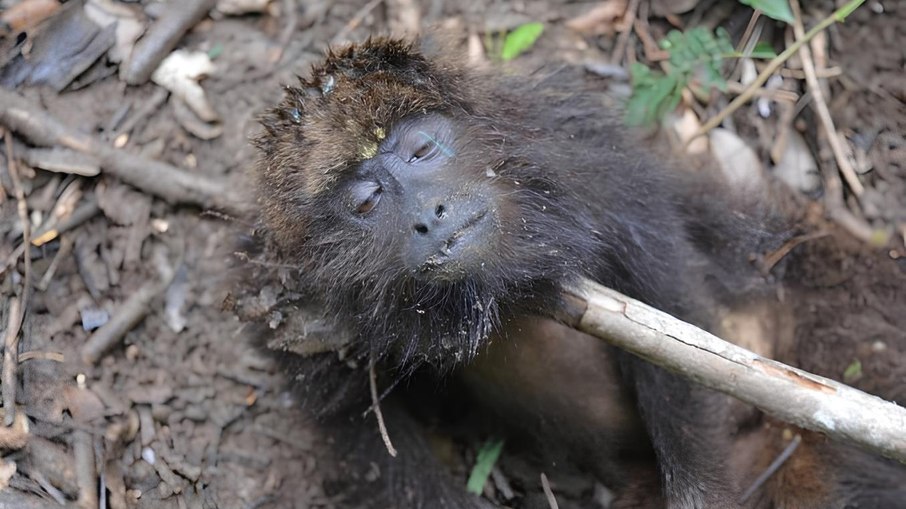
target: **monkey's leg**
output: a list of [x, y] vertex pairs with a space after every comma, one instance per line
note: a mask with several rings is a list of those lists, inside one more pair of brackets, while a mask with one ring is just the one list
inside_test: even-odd
[[635, 391], [640, 412], [657, 455], [662, 486], [668, 509], [716, 509], [736, 507], [736, 481], [728, 475], [727, 456], [730, 451], [725, 425], [729, 403], [726, 397], [703, 388], [627, 353], [622, 353], [621, 364]]
[[399, 401], [389, 398], [382, 401], [381, 408], [388, 431], [397, 453], [396, 457], [391, 456], [382, 440], [373, 413], [363, 418], [360, 412], [335, 416], [324, 421], [322, 429], [332, 442], [341, 470], [332, 490], [342, 497], [341, 507], [377, 509], [491, 509], [493, 505], [467, 492], [464, 480], [458, 483], [434, 455], [421, 427]]
[[[424, 428], [405, 405], [407, 394], [400, 394], [400, 388], [381, 400], [380, 408], [397, 456], [392, 458], [381, 438], [374, 412], [365, 413], [371, 404], [367, 370], [341, 359], [333, 352], [308, 356], [272, 351], [304, 408], [314, 419], [322, 437], [330, 444], [329, 457], [336, 466], [334, 476], [325, 480], [324, 487], [329, 497], [336, 499], [335, 507], [354, 509], [489, 509], [493, 507], [485, 500], [466, 492], [465, 480], [457, 481], [435, 455], [426, 436]], [[379, 386], [378, 394], [385, 389]]]
[[484, 500], [467, 492], [464, 480], [456, 480], [435, 455], [426, 437], [424, 428], [413, 416], [405, 405], [405, 395], [394, 392], [380, 402], [380, 408], [391, 440], [397, 452], [396, 458], [391, 456], [380, 435], [374, 412], [363, 415], [371, 403], [367, 374], [361, 367], [353, 368], [332, 352], [308, 357], [278, 353], [277, 358], [290, 380], [304, 407], [316, 420], [322, 435], [331, 444], [330, 453], [337, 465], [335, 478], [325, 481], [325, 492], [338, 498], [337, 507], [356, 509], [489, 509], [493, 507]]

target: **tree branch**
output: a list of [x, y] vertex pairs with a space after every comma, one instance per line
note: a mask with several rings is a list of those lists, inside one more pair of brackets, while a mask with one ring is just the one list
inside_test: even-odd
[[833, 438], [849, 441], [890, 458], [906, 462], [906, 409], [838, 382], [803, 371], [760, 356], [615, 291], [587, 280], [572, 288], [565, 288], [565, 303], [556, 318], [576, 329], [602, 339], [668, 370], [757, 407], [769, 415], [803, 428], [823, 433]]
[[62, 146], [83, 153], [93, 155], [100, 161], [103, 171], [141, 190], [174, 203], [187, 203], [235, 213], [241, 212], [241, 204], [245, 201], [241, 195], [229, 187], [226, 182], [186, 171], [163, 162], [145, 158], [105, 144], [95, 137], [68, 126], [37, 105], [13, 92], [0, 87], [0, 124], [22, 135], [36, 145], [53, 147]]

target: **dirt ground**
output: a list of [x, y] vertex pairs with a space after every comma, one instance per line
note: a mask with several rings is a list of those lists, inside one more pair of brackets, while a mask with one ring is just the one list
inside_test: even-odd
[[[200, 84], [219, 120], [206, 123], [156, 83], [128, 86], [107, 54], [60, 89], [29, 82], [41, 69], [19, 83], [4, 82], [34, 107], [100, 144], [180, 168], [200, 181], [226, 182], [227, 195], [175, 205], [117, 172], [103, 156], [100, 176], [90, 169], [53, 172], [34, 146], [75, 148], [64, 140], [44, 144], [5, 117], [5, 144], [0, 150], [0, 324], [7, 350], [3, 371], [4, 418], [13, 419], [13, 426], [0, 429], [0, 508], [213, 508], [230, 509], [334, 507], [342, 494], [327, 493], [321, 480], [338, 472], [325, 453], [326, 447], [268, 360], [248, 345], [241, 322], [220, 309], [232, 283], [233, 252], [246, 225], [230, 216], [251, 201], [246, 173], [256, 154], [247, 139], [257, 131], [256, 116], [281, 96], [280, 86], [304, 74], [329, 44], [439, 24], [480, 45], [486, 37], [531, 21], [544, 21], [546, 29], [535, 47], [518, 59], [517, 65], [556, 64], [602, 69], [618, 46], [619, 35], [605, 15], [582, 34], [569, 26], [572, 19], [586, 19], [599, 2], [431, 0], [273, 0], [258, 12], [231, 16], [215, 10], [180, 38], [177, 46], [211, 56], [214, 65]], [[906, 7], [894, 1], [870, 1], [842, 26], [833, 27], [824, 42], [830, 112], [851, 151], [866, 192], [858, 204], [848, 190], [843, 205], [863, 225], [894, 232], [888, 248], [891, 256], [903, 256], [906, 229]], [[657, 7], [671, 2], [643, 1], [628, 46], [626, 61], [647, 59], [641, 33], [660, 40], [672, 24], [723, 25], [735, 34], [744, 29], [752, 13], [732, 1], [675, 2], [695, 6], [690, 12], [657, 16]], [[759, 118], [753, 105], [733, 115], [739, 131], [762, 160], [768, 161], [779, 118]], [[837, 168], [807, 99], [800, 99], [794, 126], [800, 128], [822, 168]], [[8, 65], [26, 38], [36, 59], [41, 56], [42, 31], [23, 22], [16, 31], [4, 17], [1, 64]], [[112, 2], [146, 26], [167, 11], [157, 2]], [[16, 188], [21, 188], [31, 232], [30, 267], [24, 261]], [[629, 88], [626, 82], [589, 71], [589, 81], [618, 95]], [[24, 321], [16, 325], [23, 278], [30, 275], [30, 296]], [[828, 14], [831, 2], [809, 2], [808, 23]], [[0, 0], [0, 9], [8, 9], [41, 0]], [[728, 101], [719, 99], [699, 109], [712, 116]], [[802, 94], [804, 84], [792, 70], [788, 87]], [[60, 66], [48, 49], [47, 66]], [[808, 197], [822, 201], [822, 191], [812, 191]]]

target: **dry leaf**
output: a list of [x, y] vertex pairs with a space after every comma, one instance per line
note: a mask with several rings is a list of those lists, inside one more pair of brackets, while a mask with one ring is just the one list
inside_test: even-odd
[[[0, 425], [0, 449], [5, 450], [16, 450], [21, 449], [27, 445], [29, 434], [29, 421], [23, 409], [17, 409], [14, 420], [12, 425], [8, 427]], [[0, 417], [4, 412], [0, 409]]]
[[627, 0], [605, 0], [604, 2], [585, 13], [566, 22], [567, 27], [582, 34], [589, 35], [594, 35], [611, 34], [623, 30], [622, 21], [626, 13], [627, 7]]
[[16, 474], [17, 470], [17, 465], [13, 462], [0, 459], [0, 491], [7, 488], [12, 477]]
[[797, 131], [790, 130], [782, 156], [774, 168], [775, 175], [782, 181], [792, 188], [805, 193], [809, 193], [818, 189], [821, 183], [821, 179], [818, 166], [805, 141]]
[[102, 28], [115, 23], [115, 43], [108, 53], [110, 61], [116, 63], [122, 62], [126, 57], [130, 55], [137, 39], [143, 34], [145, 27], [135, 10], [122, 3], [116, 3], [110, 0], [89, 0], [85, 5], [85, 14]]
[[669, 126], [676, 134], [678, 138], [685, 147], [687, 153], [696, 155], [706, 153], [709, 147], [708, 138], [700, 136], [690, 142], [691, 137], [701, 129], [701, 122], [691, 109], [686, 108], [680, 116], [672, 115], [668, 117], [668, 122]]
[[36, 25], [42, 21], [48, 18], [58, 10], [61, 4], [56, 0], [26, 0], [26, 1], [15, 3], [0, 14], [0, 25], [6, 25], [0, 31], [0, 35], [5, 35], [5, 33], [17, 33]]
[[185, 50], [176, 50], [166, 57], [152, 75], [152, 81], [174, 93], [177, 97], [181, 98], [198, 117], [207, 122], [219, 121], [220, 117], [210, 104], [203, 89], [197, 81], [212, 73], [214, 69], [214, 65], [209, 56], [203, 52], [193, 52]]
[[66, 386], [63, 391], [63, 395], [66, 401], [67, 408], [75, 421], [81, 423], [88, 423], [98, 418], [103, 417], [106, 407], [99, 397], [92, 391], [86, 388], [81, 388], [74, 386]]
[[712, 153], [724, 176], [733, 188], [742, 191], [764, 189], [764, 176], [761, 162], [755, 153], [741, 138], [731, 131], [723, 128], [715, 128], [709, 134]]

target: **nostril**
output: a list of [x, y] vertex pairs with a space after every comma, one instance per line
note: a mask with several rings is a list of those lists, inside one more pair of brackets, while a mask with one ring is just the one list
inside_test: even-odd
[[425, 224], [419, 223], [414, 226], [414, 228], [418, 233], [423, 235], [428, 233], [428, 228]]
[[438, 219], [443, 219], [446, 215], [446, 210], [444, 206], [442, 205], [438, 205], [435, 210], [435, 214]]

